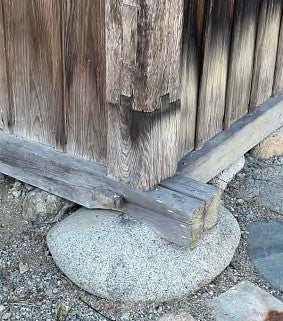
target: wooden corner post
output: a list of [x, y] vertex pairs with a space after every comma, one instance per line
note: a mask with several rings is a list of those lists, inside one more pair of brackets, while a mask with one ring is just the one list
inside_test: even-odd
[[108, 175], [142, 189], [148, 189], [165, 178], [175, 173], [178, 160], [178, 140], [180, 100], [180, 65], [183, 11], [183, 0], [172, 1], [168, 0], [153, 1], [149, 0], [106, 0], [106, 101], [108, 105]]

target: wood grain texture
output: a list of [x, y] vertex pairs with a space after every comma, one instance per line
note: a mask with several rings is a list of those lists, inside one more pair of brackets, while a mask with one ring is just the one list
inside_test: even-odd
[[167, 95], [162, 98], [162, 108], [152, 113], [143, 113], [131, 110], [130, 106], [131, 102], [126, 99], [122, 99], [120, 105], [109, 105], [108, 148], [108, 175], [113, 178], [129, 184], [140, 189], [148, 189], [154, 186], [162, 180], [175, 174], [179, 158], [180, 160], [179, 149], [180, 109], [180, 103], [175, 103], [169, 104], [169, 99]]
[[80, 1], [72, 0], [62, 0], [63, 24], [63, 50], [64, 72], [64, 99], [66, 142], [66, 152], [84, 158], [95, 161], [105, 161], [106, 157], [107, 143], [107, 114], [105, 100], [105, 62], [104, 7], [104, 1], [96, 0], [84, 0]]
[[11, 110], [13, 107], [13, 117], [11, 112], [9, 121], [11, 126], [14, 132], [22, 136], [54, 146], [62, 149], [62, 137], [64, 136], [62, 128], [63, 119], [62, 108], [62, 68], [60, 35], [61, 31], [60, 18], [60, 8], [58, 0], [3, 0], [3, 6], [5, 22], [6, 45], [8, 65], [8, 80], [11, 93], [10, 97]]
[[106, 43], [107, 60], [106, 75], [107, 73], [106, 98], [107, 102], [113, 104], [119, 104], [120, 96], [131, 98], [131, 108], [134, 110], [150, 112], [161, 108], [160, 96], [169, 95], [169, 101], [173, 102], [180, 99], [180, 65], [181, 47], [183, 8], [183, 0], [178, 0], [173, 2], [170, 0], [156, 1], [146, 0], [134, 0], [130, 1], [126, 0], [116, 1], [106, 0]]
[[202, 143], [222, 130], [225, 106], [225, 100], [228, 62], [230, 38], [233, 13], [233, 1], [211, 0], [206, 0], [203, 40], [203, 62], [199, 93], [199, 99], [197, 121], [196, 143], [198, 148]]
[[282, 4], [282, 0], [262, 0], [259, 16], [257, 37], [255, 55], [254, 69], [251, 94], [250, 109], [252, 109], [257, 105], [261, 103], [272, 95], [273, 90], [274, 76], [277, 52], [279, 34], [281, 14]]
[[275, 95], [280, 92], [283, 91], [283, 5], [282, 7], [281, 20], [281, 24], [279, 38], [277, 56], [276, 67], [274, 81], [273, 90], [273, 94]]
[[193, 179], [206, 183], [237, 160], [248, 151], [268, 136], [279, 128], [283, 126], [283, 93], [267, 100], [252, 111], [233, 124], [229, 129], [220, 133], [216, 136], [205, 143], [202, 149], [190, 153], [180, 161], [178, 170], [181, 174]]
[[234, 8], [234, 18], [230, 52], [228, 78], [226, 98], [225, 121], [225, 128], [228, 128], [230, 125], [248, 112], [250, 97], [252, 80], [255, 45], [258, 16], [258, 12], [260, 0], [236, 0]]
[[6, 50], [4, 22], [4, 15], [2, 1], [0, 1], [0, 58], [0, 129], [7, 131], [9, 131], [10, 124], [13, 123], [13, 114], [10, 110], [9, 98], [8, 91], [7, 64], [6, 57]]
[[202, 64], [201, 57], [202, 30], [204, 11], [204, 0], [200, 1], [196, 0], [185, 0], [184, 9], [183, 38], [181, 72], [181, 101], [179, 143], [181, 157], [193, 149], [195, 145], [196, 116], [197, 112], [199, 81], [201, 62]]
[[160, 185], [167, 188], [177, 192], [181, 194], [195, 198], [205, 202], [204, 227], [204, 231], [208, 230], [212, 228], [217, 224], [219, 216], [220, 210], [220, 206], [222, 191], [212, 185], [207, 184], [188, 178], [183, 175], [174, 175], [174, 176], [161, 182]]
[[[89, 208], [108, 207], [127, 213], [146, 223], [165, 238], [180, 245], [192, 246], [202, 237], [208, 228], [205, 223], [207, 207], [210, 200], [205, 199], [211, 197], [210, 188], [201, 187], [198, 193], [198, 184], [196, 183], [192, 194], [185, 193], [172, 189], [159, 186], [153, 190], [144, 192], [133, 189], [128, 185], [106, 178], [106, 168], [101, 165], [74, 157], [65, 153], [57, 151], [50, 147], [0, 131], [0, 172], [82, 205]], [[173, 185], [180, 185], [177, 180]]]

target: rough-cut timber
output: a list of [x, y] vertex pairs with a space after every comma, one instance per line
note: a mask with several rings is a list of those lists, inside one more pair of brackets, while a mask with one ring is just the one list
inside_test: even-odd
[[[106, 168], [101, 165], [95, 164], [85, 160], [81, 160], [55, 150], [49, 147], [12, 135], [0, 131], [0, 172], [57, 195], [89, 208], [103, 207], [116, 209], [131, 214], [131, 206], [140, 207], [145, 214], [137, 217], [159, 232], [165, 238], [180, 245], [193, 246], [204, 234], [209, 227], [205, 224], [206, 213], [210, 211], [211, 194], [207, 197], [195, 197], [197, 191], [193, 191], [191, 195], [174, 189], [165, 188], [160, 186], [153, 190], [144, 192], [132, 188], [128, 185], [113, 180], [106, 177]], [[200, 189], [199, 195], [205, 195], [201, 184], [195, 183]], [[218, 190], [215, 190], [215, 200], [218, 196]]]
[[222, 194], [222, 191], [212, 185], [205, 184], [186, 177], [187, 176], [181, 175], [176, 175], [161, 182], [160, 185], [167, 188], [177, 192], [200, 200], [205, 201], [205, 207], [204, 228], [205, 230], [209, 229], [213, 227], [217, 224], [218, 219], [220, 210], [220, 202]]
[[181, 99], [179, 143], [180, 157], [193, 149], [195, 144], [196, 115], [197, 111], [199, 79], [201, 64], [201, 56], [202, 30], [204, 11], [204, 0], [193, 0], [189, 1], [185, 1], [183, 31], [183, 40], [181, 74]]
[[251, 96], [250, 107], [251, 111], [256, 106], [261, 103], [272, 95], [273, 91], [274, 76], [277, 52], [282, 6], [282, 0], [262, 0], [259, 16], [256, 46], [255, 54], [254, 69]]
[[127, 99], [122, 99], [120, 105], [109, 105], [108, 134], [108, 176], [129, 184], [140, 189], [148, 189], [153, 187], [163, 179], [167, 178], [175, 174], [179, 158], [179, 121], [180, 103], [175, 103], [169, 104], [168, 96], [162, 97], [162, 108], [152, 113], [143, 113], [131, 110], [130, 103]]
[[253, 71], [253, 66], [256, 36], [258, 16], [258, 12], [260, 0], [236, 0], [234, 7], [234, 18], [231, 43], [228, 73], [228, 78], [226, 98], [225, 121], [225, 127], [228, 128], [233, 123], [248, 112]]
[[179, 165], [179, 170], [180, 174], [199, 181], [206, 183], [238, 159], [248, 151], [277, 129], [283, 126], [283, 93], [269, 99], [260, 105], [253, 111], [245, 116], [235, 123], [227, 130], [220, 133], [205, 144], [201, 150], [192, 152], [182, 159]]
[[60, 20], [60, 2], [56, 0], [44, 1], [46, 0], [23, 0], [19, 1], [5, 0], [3, 2], [4, 25], [6, 38], [6, 54], [8, 66], [8, 80], [10, 95], [10, 111], [8, 117], [8, 125], [14, 133], [24, 136], [43, 143], [62, 148], [63, 132], [62, 128], [63, 120], [62, 97], [62, 68], [60, 35], [61, 31]]
[[281, 24], [279, 38], [278, 46], [277, 57], [276, 67], [274, 81], [273, 93], [274, 95], [282, 91], [283, 91], [283, 7], [282, 5]]
[[106, 0], [106, 76], [107, 80], [106, 93], [106, 99], [108, 103], [119, 105], [121, 95], [131, 99], [131, 108], [134, 110], [150, 112], [161, 108], [160, 98], [165, 95], [169, 95], [169, 101], [173, 102], [180, 99], [180, 77], [179, 73], [180, 65], [183, 9], [183, 0], [178, 0], [174, 1], [168, 0], [159, 1], [143, 0], [124, 0], [118, 1]]
[[199, 148], [202, 143], [222, 130], [223, 121], [225, 106], [225, 100], [228, 64], [230, 38], [233, 14], [233, 1], [211, 0], [206, 0], [203, 39], [203, 62], [199, 93], [199, 100], [197, 122], [196, 143]]
[[104, 0], [86, 0], [82, 1], [72, 0], [62, 0], [63, 25], [63, 38], [64, 84], [64, 103], [65, 119], [62, 124], [65, 120], [66, 142], [66, 152], [84, 158], [94, 161], [104, 161], [106, 158], [107, 146], [107, 114], [105, 102], [105, 54], [104, 15], [105, 11], [104, 4]]
[[8, 86], [7, 81], [7, 66], [6, 55], [5, 40], [4, 17], [3, 9], [2, 4], [2, 0], [0, 3], [0, 129], [8, 131], [9, 124], [11, 123], [11, 119], [13, 119], [13, 115], [11, 113], [10, 115], [9, 106]]

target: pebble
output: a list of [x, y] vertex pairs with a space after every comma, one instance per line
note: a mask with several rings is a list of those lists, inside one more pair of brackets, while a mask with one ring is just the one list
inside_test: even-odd
[[8, 313], [3, 314], [2, 318], [1, 316], [2, 320], [7, 320], [11, 319], [12, 313], [8, 312]]
[[6, 308], [4, 307], [6, 306], [0, 305], [0, 313], [4, 312]]
[[23, 264], [21, 261], [19, 264], [19, 270], [20, 274], [23, 274], [29, 271], [29, 268], [27, 264]]

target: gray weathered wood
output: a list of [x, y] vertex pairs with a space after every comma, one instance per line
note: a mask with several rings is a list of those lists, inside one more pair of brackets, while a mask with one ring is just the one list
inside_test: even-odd
[[0, 129], [4, 129], [5, 131], [9, 131], [11, 125], [14, 121], [13, 120], [14, 118], [13, 113], [10, 109], [9, 98], [9, 90], [7, 74], [7, 70], [8, 68], [6, 58], [5, 32], [4, 25], [5, 25], [4, 18], [4, 14], [3, 10], [2, 1], [0, 3]]
[[211, 185], [205, 184], [201, 182], [188, 178], [183, 175], [176, 175], [172, 177], [161, 182], [160, 185], [184, 195], [186, 195], [205, 202], [205, 207], [204, 228], [205, 230], [209, 229], [213, 227], [217, 224], [218, 219], [220, 210], [220, 202], [222, 194], [221, 190]]
[[[152, 219], [146, 218], [164, 237], [172, 241], [174, 237], [171, 228], [161, 222], [172, 222], [175, 231], [179, 227], [178, 233], [176, 233], [176, 243], [180, 244], [180, 239], [184, 240], [181, 245], [195, 244], [202, 236], [207, 228], [204, 224], [206, 202], [200, 198], [162, 187], [158, 187], [153, 190], [144, 192], [132, 188], [128, 185], [113, 180], [106, 177], [106, 168], [101, 165], [78, 159], [55, 150], [50, 147], [12, 135], [0, 131], [0, 172], [67, 199], [90, 208], [95, 208], [101, 205], [115, 209], [128, 211], [128, 204], [140, 207], [147, 213], [154, 213]], [[167, 238], [168, 229], [171, 231]], [[156, 215], [156, 226], [154, 224]], [[143, 221], [142, 215], [139, 219]]]
[[131, 110], [130, 103], [122, 99], [120, 105], [109, 105], [108, 134], [108, 172], [109, 176], [121, 181], [129, 184], [140, 189], [148, 189], [153, 187], [163, 179], [167, 178], [175, 174], [180, 157], [179, 152], [180, 108], [179, 103], [169, 105], [168, 96], [162, 98], [162, 109], [151, 113], [143, 113]]
[[18, 1], [6, 0], [2, 1], [5, 21], [6, 49], [6, 54], [8, 65], [7, 71], [10, 94], [10, 114], [9, 119], [11, 130], [20, 135], [62, 149], [64, 144], [64, 133], [62, 129], [63, 118], [62, 97], [62, 67], [60, 33], [61, 35], [60, 14], [60, 2], [56, 0], [44, 1], [46, 0], [22, 0]]
[[201, 150], [195, 151], [190, 153], [179, 162], [179, 173], [190, 178], [206, 183], [234, 162], [269, 135], [277, 129], [283, 126], [283, 93], [269, 99], [263, 103], [254, 110], [235, 123], [227, 130], [220, 133], [215, 137], [206, 143]]
[[224, 125], [227, 128], [234, 122], [247, 113], [249, 105], [252, 80], [255, 45], [256, 34], [257, 28], [258, 12], [260, 0], [236, 0], [234, 7], [234, 18], [231, 43], [227, 86], [225, 116]]
[[196, 143], [197, 147], [201, 147], [202, 143], [222, 130], [225, 107], [225, 100], [227, 76], [230, 38], [233, 13], [233, 4], [234, 0], [230, 1], [214, 0], [206, 0], [203, 39], [203, 62], [199, 92], [199, 99], [197, 120]]
[[[64, 124], [66, 144], [65, 152], [90, 160], [98, 162], [105, 162], [107, 149], [107, 113], [105, 101], [105, 34], [104, 36], [105, 15], [104, 0], [86, 0], [82, 1], [72, 0], [63, 0], [59, 1], [62, 6], [62, 21], [63, 35], [62, 43], [64, 70], [63, 74], [64, 82], [64, 118], [61, 123]], [[63, 108], [58, 104], [58, 109]]]
[[185, 1], [184, 13], [183, 36], [183, 42], [181, 66], [181, 99], [180, 122], [179, 141], [178, 141], [180, 152], [180, 157], [182, 157], [190, 151], [194, 149], [195, 143], [196, 117], [198, 100], [199, 80], [201, 67], [201, 54], [202, 30], [204, 11], [204, 0], [201, 1], [197, 0], [192, 0], [188, 1]]
[[276, 61], [278, 41], [280, 25], [282, 2], [281, 0], [262, 0], [259, 15], [257, 37], [256, 44], [254, 68], [250, 104], [251, 111], [256, 106], [271, 96], [273, 92], [274, 74]]
[[169, 102], [177, 101], [180, 97], [180, 77], [179, 73], [181, 50], [182, 22], [183, 14], [183, 0], [177, 0], [173, 2], [170, 0], [156, 1], [146, 0], [142, 1], [138, 0], [124, 0], [118, 1], [106, 0], [106, 77], [107, 81], [106, 88], [106, 102], [113, 104], [119, 104], [121, 95], [131, 98], [131, 108], [134, 110], [150, 112], [161, 108], [160, 97], [165, 95], [169, 95]]
[[283, 7], [282, 5], [281, 24], [279, 38], [278, 49], [277, 54], [277, 58], [275, 74], [274, 80], [273, 93], [274, 95], [282, 91], [283, 91]]

